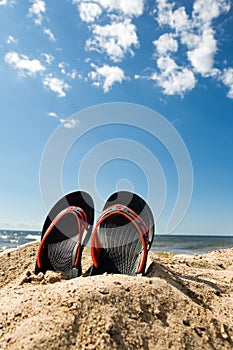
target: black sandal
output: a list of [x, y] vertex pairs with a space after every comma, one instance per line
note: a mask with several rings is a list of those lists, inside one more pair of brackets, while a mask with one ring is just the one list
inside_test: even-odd
[[51, 210], [46, 219], [43, 226], [41, 240], [37, 255], [35, 273], [44, 272], [48, 270], [58, 271], [62, 271], [70, 278], [79, 277], [82, 273], [81, 258], [83, 249], [86, 245], [90, 237], [92, 229], [94, 217], [94, 206], [92, 198], [85, 192], [79, 191], [67, 194], [57, 202]]
[[144, 274], [145, 270], [148, 252], [153, 241], [154, 235], [154, 221], [152, 213], [149, 207], [141, 197], [131, 192], [121, 191], [113, 194], [107, 201], [92, 233], [91, 248], [91, 253], [93, 264], [91, 275], [101, 274], [105, 272], [111, 273], [131, 275]]

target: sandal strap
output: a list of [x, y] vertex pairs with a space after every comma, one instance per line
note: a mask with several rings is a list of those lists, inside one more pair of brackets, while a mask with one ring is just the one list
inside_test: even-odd
[[92, 234], [91, 254], [94, 266], [98, 269], [98, 262], [96, 258], [96, 252], [98, 256], [98, 250], [102, 248], [102, 245], [99, 239], [98, 234], [98, 229], [103, 221], [109, 217], [117, 214], [126, 217], [135, 227], [141, 239], [143, 248], [143, 252], [141, 261], [136, 274], [140, 274], [144, 267], [148, 250], [150, 246], [149, 237], [149, 230], [147, 226], [141, 217], [131, 209], [124, 205], [118, 204], [109, 207], [100, 215], [98, 219]]
[[69, 206], [60, 212], [54, 219], [46, 231], [42, 239], [38, 250], [37, 257], [37, 265], [40, 270], [42, 268], [42, 264], [41, 257], [45, 242], [47, 238], [50, 234], [54, 228], [62, 218], [66, 216], [71, 214], [74, 215], [77, 221], [78, 228], [78, 232], [80, 233], [78, 242], [78, 249], [75, 261], [74, 262], [74, 267], [78, 266], [80, 252], [81, 250], [81, 238], [84, 231], [87, 225], [87, 217], [85, 212], [82, 208], [73, 206]]

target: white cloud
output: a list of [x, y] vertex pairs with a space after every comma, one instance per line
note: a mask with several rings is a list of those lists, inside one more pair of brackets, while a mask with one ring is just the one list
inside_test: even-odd
[[43, 31], [45, 35], [47, 35], [50, 41], [55, 42], [56, 40], [55, 36], [49, 28], [45, 28]]
[[190, 26], [190, 21], [184, 7], [181, 7], [177, 9], [172, 13], [172, 16], [170, 20], [171, 21], [170, 23], [171, 27], [175, 29], [178, 32], [182, 32], [180, 31], [187, 30]]
[[224, 84], [229, 88], [229, 91], [227, 95], [229, 98], [233, 99], [233, 68], [226, 68], [228, 69], [224, 69], [222, 78], [221, 79]]
[[156, 0], [157, 8], [156, 15], [156, 19], [160, 26], [167, 25], [177, 33], [195, 30], [193, 29], [197, 27], [200, 31], [211, 25], [211, 22], [221, 14], [230, 10], [230, 0], [195, 0], [193, 3], [193, 8], [192, 13], [190, 19], [184, 6], [179, 7], [175, 9], [176, 2], [170, 2], [166, 0]]
[[163, 55], [161, 54], [165, 54], [170, 51], [171, 52], [176, 52], [178, 49], [178, 45], [177, 40], [174, 39], [174, 35], [171, 33], [166, 33], [162, 35], [156, 40], [152, 42], [155, 46], [158, 54]]
[[[206, 51], [207, 56], [210, 56], [210, 52], [216, 52], [216, 43], [214, 37], [214, 31], [212, 27], [212, 20], [216, 18], [224, 12], [229, 11], [230, 7], [228, 0], [195, 0], [193, 4], [193, 9], [191, 19], [187, 14], [184, 6], [174, 9], [175, 2], [171, 3], [166, 0], [157, 0], [157, 8], [156, 19], [160, 26], [167, 25], [177, 34], [180, 35], [181, 43], [187, 46], [188, 49], [199, 49], [200, 45], [204, 46], [209, 39], [211, 42], [210, 46]], [[201, 49], [195, 54], [199, 55], [200, 51], [205, 52]], [[200, 44], [200, 41], [205, 42]]]
[[198, 47], [200, 40], [200, 34], [195, 34], [194, 32], [188, 31], [184, 31], [180, 33], [180, 37], [181, 43], [182, 44], [188, 48], [190, 50], [192, 50]]
[[53, 118], [58, 118], [58, 115], [54, 112], [49, 112], [48, 115], [49, 116]]
[[[134, 53], [131, 47], [138, 47], [139, 43], [136, 31], [136, 26], [131, 21], [133, 17], [137, 17], [143, 14], [144, 6], [144, 0], [129, 0], [131, 1], [121, 0], [72, 0], [72, 4], [76, 4], [81, 20], [90, 24], [88, 29], [92, 32], [92, 37], [86, 41], [86, 49], [92, 51], [96, 51], [100, 53], [107, 54], [109, 58], [115, 62], [121, 61], [128, 52], [132, 56]], [[104, 13], [109, 23], [102, 25], [98, 25], [94, 22]]]
[[[165, 26], [167, 31], [170, 27], [170, 33], [165, 34], [153, 42], [157, 51], [157, 65], [161, 73], [154, 73], [154, 77], [158, 84], [163, 87], [165, 93], [172, 94], [176, 91], [182, 93], [186, 90], [190, 90], [195, 86], [196, 82], [195, 74], [199, 74], [204, 77], [214, 77], [218, 78], [220, 73], [219, 69], [215, 67], [215, 55], [218, 49], [218, 45], [213, 27], [212, 21], [217, 18], [221, 14], [230, 10], [230, 1], [226, 0], [194, 0], [193, 5], [192, 12], [188, 15], [184, 6], [177, 6], [177, 2], [173, 2], [166, 0], [156, 0], [157, 8], [155, 12], [155, 17], [160, 27]], [[178, 41], [182, 52], [186, 54], [178, 57], [183, 61], [181, 67], [177, 67], [175, 61], [172, 62], [170, 68], [161, 67], [172, 58], [167, 56], [168, 52], [171, 55], [178, 50]], [[190, 70], [189, 64], [193, 67]], [[172, 70], [169, 73], [168, 69]], [[190, 80], [188, 82], [187, 76]]]
[[68, 77], [73, 80], [76, 79], [77, 75], [81, 80], [81, 75], [78, 75], [77, 71], [74, 69], [72, 69], [70, 73], [69, 71], [67, 74], [67, 78]]
[[72, 69], [68, 71], [69, 67], [69, 64], [68, 64], [64, 62], [60, 62], [58, 65], [59, 70], [60, 68], [61, 74], [62, 74], [66, 76], [68, 78], [73, 80], [78, 76], [80, 78], [81, 78], [80, 74], [79, 76], [76, 70], [74, 69]]
[[174, 60], [168, 56], [164, 56], [166, 57], [161, 57], [157, 60], [157, 64], [160, 70], [160, 73], [153, 73], [150, 78], [151, 79], [157, 82], [158, 85], [163, 88], [163, 93], [169, 95], [173, 95], [178, 94], [182, 96], [187, 92], [195, 87], [196, 81], [195, 77], [192, 71], [186, 67], [182, 67], [178, 66]]
[[157, 60], [157, 64], [160, 70], [164, 72], [164, 73], [168, 75], [172, 73], [177, 67], [177, 65], [175, 61], [171, 58], [168, 56], [164, 56], [166, 57], [161, 57]]
[[134, 24], [132, 24], [130, 19], [127, 19], [122, 22], [114, 22], [110, 24], [103, 26], [97, 25], [93, 25], [93, 39], [87, 40], [86, 45], [87, 50], [94, 50], [101, 53], [105, 53], [115, 62], [121, 61], [128, 52], [132, 55], [134, 54], [131, 46], [139, 47], [139, 43], [136, 31], [136, 28]]
[[50, 117], [58, 119], [61, 124], [62, 124], [64, 128], [70, 129], [76, 126], [76, 125], [80, 123], [81, 122], [77, 119], [71, 118], [70, 119], [58, 118], [58, 117], [57, 113], [53, 112], [51, 112], [47, 114], [50, 116]]
[[109, 91], [113, 84], [117, 82], [120, 83], [124, 80], [126, 79], [124, 72], [121, 68], [117, 66], [113, 66], [105, 65], [101, 67], [98, 67], [94, 65], [91, 66], [95, 69], [89, 73], [88, 76], [93, 82], [93, 85], [99, 87], [101, 85], [105, 93]]
[[61, 119], [58, 120], [63, 124], [63, 127], [69, 129], [74, 127], [78, 124], [79, 124], [80, 121], [77, 119], [72, 118], [67, 120], [61, 118]]
[[214, 56], [216, 52], [217, 48], [217, 44], [215, 39], [213, 30], [210, 28], [203, 30], [202, 36], [198, 39], [200, 39], [194, 50], [190, 51], [187, 52], [187, 56], [195, 70], [199, 73], [204, 76], [208, 76], [213, 74], [212, 73], [214, 62]]
[[69, 90], [70, 86], [62, 79], [58, 79], [58, 78], [52, 76], [52, 74], [49, 74], [48, 76], [43, 79], [42, 83], [44, 86], [49, 88], [52, 92], [56, 93], [58, 97], [65, 97], [66, 95], [66, 91]]
[[60, 69], [62, 74], [65, 75], [66, 73], [65, 67], [65, 63], [64, 62], [60, 62], [58, 65], [58, 66]]
[[79, 5], [78, 8], [80, 15], [81, 19], [86, 22], [92, 22], [96, 19], [101, 15], [104, 10], [107, 13], [117, 13], [126, 17], [130, 17], [137, 16], [135, 17], [142, 15], [144, 7], [144, 0], [129, 0], [131, 1], [123, 0], [93, 0], [95, 1], [89, 0], [73, 0], [72, 3]]
[[0, 0], [0, 6], [11, 6], [15, 4], [15, 0]]
[[[111, 3], [115, 4], [114, 3], [116, 4], [116, 8], [114, 9], [117, 9], [123, 13], [124, 15], [131, 16], [139, 16], [143, 14], [144, 6], [144, 1], [142, 0], [135, 0], [127, 1], [123, 0], [119, 0], [117, 1], [109, 1], [110, 5]], [[102, 2], [104, 2], [103, 0]]]
[[197, 0], [194, 2], [193, 9], [193, 19], [201, 25], [210, 25], [213, 19], [217, 18], [220, 14], [224, 12], [228, 12], [230, 9], [230, 1], [226, 0]]
[[30, 60], [26, 55], [21, 55], [16, 52], [11, 51], [6, 53], [4, 58], [6, 63], [10, 65], [20, 73], [18, 74], [29, 76], [35, 75], [36, 73], [40, 73], [44, 71], [45, 71], [45, 67], [43, 66], [39, 60], [35, 59]]
[[32, 4], [30, 8], [29, 9], [28, 15], [31, 17], [35, 18], [34, 19], [35, 24], [41, 26], [46, 10], [46, 6], [45, 1], [41, 0], [30, 0], [30, 1]]
[[81, 20], [85, 22], [93, 22], [101, 15], [102, 11], [101, 7], [96, 3], [90, 2], [81, 2], [78, 8], [80, 15]]
[[45, 59], [46, 63], [50, 65], [51, 65], [51, 64], [54, 60], [54, 56], [50, 54], [44, 53], [42, 54]]
[[[34, 59], [30, 60], [26, 55], [21, 55], [15, 52], [7, 52], [5, 56], [5, 62], [11, 65], [15, 69], [17, 70], [20, 75], [27, 76], [32, 76], [38, 73], [44, 73], [45, 68], [38, 59]], [[43, 77], [42, 82], [43, 86], [49, 88], [52, 92], [56, 93], [58, 97], [66, 97], [66, 92], [70, 89], [70, 85], [63, 80], [64, 79], [59, 79], [55, 77], [51, 74]], [[53, 56], [47, 54], [43, 54], [47, 63], [51, 64], [51, 63], [54, 58]], [[71, 71], [72, 72], [65, 75], [72, 79], [74, 78], [75, 72]]]
[[17, 43], [17, 40], [11, 35], [9, 35], [6, 41], [7, 44], [16, 43]]
[[128, 17], [131, 16], [138, 16], [142, 14], [143, 12], [144, 5], [144, 1], [142, 0], [132, 0], [128, 1], [124, 0], [97, 0], [97, 1], [107, 12], [111, 12], [116, 11]]
[[180, 32], [190, 27], [190, 22], [188, 16], [184, 7], [183, 6], [173, 11], [173, 8], [175, 3], [170, 3], [166, 0], [157, 0], [157, 8], [156, 19], [160, 26], [167, 25], [169, 26], [177, 32]]

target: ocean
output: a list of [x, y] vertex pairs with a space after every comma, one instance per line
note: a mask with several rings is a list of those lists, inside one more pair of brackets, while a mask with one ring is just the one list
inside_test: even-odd
[[11, 230], [0, 230], [0, 252], [6, 249], [13, 248], [17, 247], [24, 244], [38, 240], [40, 240], [41, 234], [41, 232], [37, 231], [31, 231]]
[[[166, 253], [188, 255], [200, 254], [204, 254], [214, 250], [223, 249], [233, 247], [233, 236], [208, 236], [179, 235], [175, 234], [165, 235], [157, 235], [156, 233], [154, 241], [150, 251], [157, 253]], [[33, 241], [40, 240], [41, 232], [37, 231], [0, 230], [0, 252], [6, 249], [13, 248]]]

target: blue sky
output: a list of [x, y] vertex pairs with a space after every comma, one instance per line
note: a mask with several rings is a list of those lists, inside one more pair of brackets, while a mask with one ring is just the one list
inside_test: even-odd
[[[76, 113], [92, 106], [112, 102], [121, 102], [137, 104], [156, 111], [174, 126], [182, 138], [189, 152], [193, 164], [194, 182], [192, 200], [185, 216], [174, 232], [196, 234], [233, 234], [233, 27], [233, 1], [221, 0], [169, 1], [117, 0], [61, 0], [57, 2], [38, 0], [0, 0], [0, 91], [1, 111], [0, 146], [1, 152], [0, 189], [0, 229], [40, 229], [46, 214], [40, 192], [39, 182], [41, 158], [48, 141], [57, 128], [63, 128], [66, 133], [78, 127], [78, 119], [74, 117]], [[64, 192], [78, 189], [77, 174], [80, 164], [92, 148], [104, 141], [122, 137], [140, 143], [154, 154], [164, 171], [167, 185], [167, 194], [164, 209], [157, 221], [157, 232], [165, 232], [166, 223], [174, 205], [177, 193], [178, 182], [175, 167], [170, 156], [161, 143], [142, 131], [123, 126], [107, 126], [93, 130], [73, 145], [63, 163], [62, 176]], [[116, 188], [117, 184], [137, 192], [146, 198], [148, 190], [148, 177], [138, 165], [123, 159], [114, 159], [101, 166], [94, 179], [98, 193], [105, 200]], [[156, 186], [156, 181], [149, 186]]]

